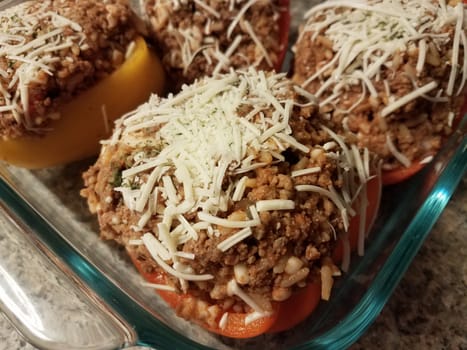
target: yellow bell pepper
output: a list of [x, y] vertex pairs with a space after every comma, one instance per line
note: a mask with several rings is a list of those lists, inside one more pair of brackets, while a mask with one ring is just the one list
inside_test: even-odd
[[100, 151], [99, 141], [110, 136], [114, 120], [133, 109], [147, 100], [151, 92], [162, 94], [165, 83], [165, 76], [161, 63], [154, 53], [148, 48], [144, 40], [140, 36], [136, 41], [135, 49], [128, 59], [113, 73], [66, 104], [58, 108], [61, 118], [51, 123], [51, 130], [42, 136], [29, 135], [13, 139], [0, 140], [0, 159], [11, 164], [27, 168], [40, 168], [63, 164], [95, 155]]

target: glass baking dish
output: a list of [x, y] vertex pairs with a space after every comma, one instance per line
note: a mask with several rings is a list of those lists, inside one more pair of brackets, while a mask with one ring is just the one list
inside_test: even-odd
[[[99, 240], [97, 219], [88, 213], [85, 201], [78, 194], [82, 186], [81, 173], [92, 163], [92, 159], [60, 167], [31, 171], [0, 164], [0, 308], [25, 337], [33, 344], [41, 348], [56, 349], [106, 349], [125, 348], [138, 345], [164, 349], [212, 348], [217, 349], [255, 349], [267, 347], [271, 349], [341, 349], [347, 347], [360, 337], [381, 310], [441, 213], [465, 172], [467, 164], [467, 116], [464, 116], [457, 131], [447, 140], [443, 149], [424, 170], [405, 183], [385, 188], [380, 212], [366, 244], [366, 251], [363, 257], [352, 256], [351, 269], [336, 281], [330, 302], [322, 302], [310, 318], [292, 330], [278, 334], [269, 334], [247, 340], [234, 340], [214, 335], [175, 316], [151, 289], [141, 285], [143, 281], [123, 251], [116, 246]], [[302, 11], [292, 2], [292, 42]]]

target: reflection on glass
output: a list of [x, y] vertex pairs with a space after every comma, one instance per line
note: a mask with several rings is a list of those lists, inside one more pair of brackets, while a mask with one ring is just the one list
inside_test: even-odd
[[0, 284], [0, 298], [8, 309], [22, 322], [31, 326], [31, 328], [43, 331], [44, 329], [41, 319], [27, 295], [17, 283], [15, 280], [1, 264], [0, 266], [0, 278], [2, 281]]

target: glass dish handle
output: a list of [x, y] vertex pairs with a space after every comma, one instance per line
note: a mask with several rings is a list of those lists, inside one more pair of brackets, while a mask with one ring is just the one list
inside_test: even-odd
[[27, 340], [36, 347], [43, 349], [116, 349], [134, 344], [135, 337], [131, 328], [110, 312], [98, 298], [87, 290], [71, 272], [62, 270], [67, 266], [60, 266], [61, 261], [37, 241], [29, 230], [14, 220], [14, 216], [0, 200], [0, 255], [0, 309]]

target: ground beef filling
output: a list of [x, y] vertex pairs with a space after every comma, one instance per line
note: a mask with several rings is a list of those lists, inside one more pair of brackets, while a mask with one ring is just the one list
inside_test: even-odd
[[[136, 33], [133, 27], [131, 11], [125, 3], [117, 0], [104, 2], [67, 0], [63, 1], [52, 0], [39, 2], [28, 2], [0, 13], [0, 25], [5, 34], [18, 35], [23, 37], [25, 45], [33, 40], [58, 28], [62, 29], [60, 35], [47, 40], [42, 45], [56, 39], [63, 48], [52, 49], [49, 54], [52, 58], [45, 68], [36, 71], [26, 87], [27, 93], [21, 92], [29, 102], [26, 111], [21, 101], [17, 101], [17, 106], [14, 111], [8, 110], [2, 112], [0, 118], [0, 136], [4, 138], [13, 138], [28, 134], [35, 134], [44, 132], [51, 121], [60, 117], [56, 112], [60, 105], [68, 101], [81, 92], [112, 72], [123, 63], [129, 44], [135, 39]], [[22, 57], [31, 53], [32, 47], [18, 57], [12, 58], [7, 46], [17, 42], [7, 41], [0, 43], [0, 71], [6, 74], [0, 74], [0, 108], [11, 105], [11, 100], [21, 89], [19, 82], [12, 83], [18, 71], [28, 69]], [[30, 31], [18, 30], [25, 22], [32, 27]], [[67, 20], [74, 24], [62, 23]], [[72, 41], [71, 46], [67, 40]]]
[[[322, 113], [327, 113], [331, 121], [333, 129], [351, 138], [362, 147], [366, 147], [381, 157], [384, 161], [383, 169], [389, 170], [404, 167], [389, 148], [387, 138], [389, 137], [397, 150], [411, 162], [420, 161], [435, 154], [440, 148], [445, 137], [451, 134], [455, 125], [451, 122], [458, 114], [465, 97], [465, 88], [458, 96], [455, 90], [453, 96], [447, 96], [442, 93], [443, 98], [435, 101], [424, 96], [434, 96], [438, 92], [446, 92], [451, 70], [452, 43], [455, 29], [453, 25], [443, 27], [440, 33], [448, 38], [443, 44], [435, 43], [430, 39], [426, 39], [427, 53], [422, 72], [416, 70], [420, 49], [411, 43], [407, 49], [398, 51], [387, 59], [388, 64], [382, 66], [376, 78], [370, 80], [378, 95], [370, 96], [366, 85], [363, 92], [361, 81], [348, 84], [338, 100], [332, 98], [336, 88], [343, 81], [338, 79], [323, 90], [323, 85], [337, 67], [334, 63], [314, 80], [308, 81], [317, 71], [329, 63], [336, 57], [337, 51], [332, 40], [327, 33], [329, 26], [323, 25], [319, 31], [311, 30], [308, 24], [325, 22], [328, 18], [318, 12], [305, 26], [295, 46], [294, 80], [313, 94], [321, 90], [320, 101], [327, 101], [320, 105]], [[381, 115], [382, 110], [392, 102], [401, 98], [414, 90], [414, 86], [421, 87], [431, 82], [437, 82], [436, 89], [422, 96], [417, 97], [386, 116]], [[353, 68], [349, 67], [343, 74], [349, 74], [354, 69], [362, 69], [360, 64], [355, 63]], [[460, 46], [459, 62], [463, 62], [464, 50]], [[459, 86], [461, 73], [458, 73], [454, 90]], [[375, 50], [374, 55], [382, 55], [381, 51]], [[336, 13], [345, 11], [337, 8]]]
[[[248, 1], [203, 1], [209, 9], [192, 0], [178, 2], [163, 0], [147, 0], [145, 6], [150, 24], [151, 35], [159, 49], [164, 65], [173, 82], [173, 89], [177, 92], [184, 83], [190, 83], [199, 78], [210, 75], [214, 72], [226, 72], [231, 68], [243, 68], [253, 66], [259, 69], [269, 70], [275, 67], [278, 59], [278, 54], [282, 49], [279, 42], [279, 8], [276, 0], [265, 0], [257, 1], [247, 9], [232, 32], [228, 34], [229, 27]], [[238, 36], [242, 38], [232, 52], [228, 52]], [[225, 63], [216, 70], [221, 60]], [[254, 33], [255, 39], [249, 34], [251, 29]], [[256, 37], [261, 44], [255, 43]]]

